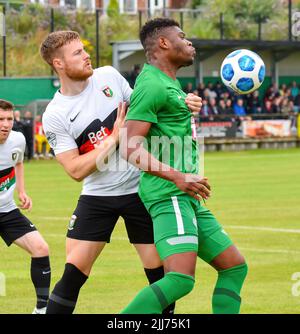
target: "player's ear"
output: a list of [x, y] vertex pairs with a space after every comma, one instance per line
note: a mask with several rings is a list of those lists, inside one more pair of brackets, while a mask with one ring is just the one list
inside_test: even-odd
[[159, 47], [163, 49], [168, 49], [169, 47], [168, 43], [169, 43], [168, 39], [166, 37], [162, 36], [160, 36], [158, 40], [159, 44]]
[[62, 69], [63, 67], [63, 63], [61, 59], [59, 58], [54, 58], [52, 62], [54, 68], [57, 69]]

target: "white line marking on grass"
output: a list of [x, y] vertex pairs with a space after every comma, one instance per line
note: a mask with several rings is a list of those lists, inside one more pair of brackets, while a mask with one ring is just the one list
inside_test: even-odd
[[239, 247], [240, 250], [250, 251], [254, 252], [265, 253], [272, 253], [289, 254], [300, 254], [300, 251], [289, 250], [275, 249], [267, 249], [249, 248]]
[[290, 229], [280, 228], [262, 227], [245, 226], [235, 225], [226, 225], [225, 228], [240, 229], [252, 230], [265, 231], [277, 232], [290, 233], [300, 233], [300, 229]]

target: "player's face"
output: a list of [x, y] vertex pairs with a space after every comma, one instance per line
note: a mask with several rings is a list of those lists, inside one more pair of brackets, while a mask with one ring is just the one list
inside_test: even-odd
[[62, 47], [63, 58], [62, 56], [62, 64], [64, 73], [71, 79], [75, 81], [83, 81], [90, 77], [93, 73], [93, 69], [91, 64], [91, 60], [89, 54], [84, 50], [84, 46], [80, 40], [76, 40]]
[[0, 143], [4, 143], [8, 137], [11, 131], [12, 130], [14, 117], [13, 116], [13, 111], [11, 110], [2, 110], [0, 107]]
[[180, 28], [175, 26], [176, 27], [171, 27], [168, 32], [168, 36], [167, 37], [171, 44], [170, 54], [170, 58], [179, 65], [179, 67], [192, 65], [194, 60], [195, 54], [196, 54], [195, 49], [190, 41], [186, 39], [185, 34]]

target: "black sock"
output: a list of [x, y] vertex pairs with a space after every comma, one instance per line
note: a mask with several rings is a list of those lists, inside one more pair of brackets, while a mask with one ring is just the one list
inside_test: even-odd
[[[144, 270], [150, 284], [151, 284], [159, 280], [164, 277], [164, 270], [163, 266], [157, 268], [151, 269], [144, 268]], [[168, 307], [163, 310], [162, 314], [167, 315], [169, 315], [174, 314], [175, 304], [175, 302], [171, 304]]]
[[46, 307], [49, 296], [49, 290], [51, 277], [51, 273], [49, 255], [44, 257], [32, 258], [31, 261], [31, 278], [35, 288], [37, 297], [37, 302], [36, 307], [41, 308]]
[[65, 270], [61, 279], [56, 285], [50, 296], [48, 304], [46, 314], [72, 314], [75, 308], [79, 293], [80, 289], [86, 281], [88, 277], [77, 268], [77, 267], [70, 263], [66, 263]]

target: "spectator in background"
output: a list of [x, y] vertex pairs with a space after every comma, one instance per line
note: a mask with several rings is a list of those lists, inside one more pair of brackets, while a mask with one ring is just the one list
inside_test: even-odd
[[225, 99], [226, 109], [226, 113], [229, 115], [234, 115], [234, 111], [232, 105], [232, 101], [231, 99], [227, 99], [226, 101]]
[[264, 114], [271, 114], [272, 112], [272, 104], [271, 100], [266, 100], [264, 104], [263, 111], [262, 109], [263, 113]]
[[137, 77], [140, 73], [141, 70], [140, 65], [136, 64], [133, 67], [133, 68], [128, 77], [128, 81], [130, 85], [131, 88], [134, 88], [135, 82]]
[[293, 99], [294, 100], [299, 93], [299, 89], [296, 82], [297, 81], [293, 81], [291, 87], [291, 95]]
[[291, 112], [290, 111], [289, 101], [287, 97], [285, 97], [282, 99], [281, 108], [281, 112], [283, 115], [287, 115]]
[[238, 98], [236, 102], [233, 107], [234, 113], [236, 116], [241, 117], [247, 116], [246, 115], [246, 111], [244, 106], [244, 102], [242, 98]]
[[218, 115], [218, 108], [216, 104], [216, 99], [214, 98], [210, 98], [209, 100], [209, 104], [211, 109], [212, 115]]
[[199, 95], [203, 100], [204, 96], [204, 93], [205, 87], [204, 83], [199, 83], [199, 85], [197, 87], [198, 93], [199, 91]]
[[14, 116], [13, 131], [15, 131], [20, 132], [24, 134], [24, 125], [22, 121], [21, 120], [21, 114], [19, 110], [15, 110], [14, 112]]
[[38, 158], [42, 158], [46, 157], [49, 158], [50, 156], [50, 147], [44, 133], [41, 119], [41, 115], [37, 115], [35, 119], [35, 140], [36, 154]]
[[34, 122], [33, 121], [32, 114], [30, 111], [26, 111], [24, 115], [24, 119], [23, 123], [24, 127], [24, 134], [26, 141], [26, 156], [28, 160], [31, 160], [33, 158], [34, 152], [34, 130], [33, 126]]
[[212, 113], [210, 105], [208, 105], [208, 103], [206, 99], [203, 99], [202, 102], [202, 107], [200, 111], [200, 116], [205, 117], [213, 116], [212, 115]]
[[184, 90], [184, 91], [186, 94], [190, 93], [194, 93], [192, 92], [194, 91], [192, 82], [188, 82]]
[[257, 90], [250, 94], [248, 94], [246, 95], [247, 107], [246, 106], [247, 114], [257, 114], [262, 112], [262, 108], [261, 103], [259, 96], [259, 91]]

